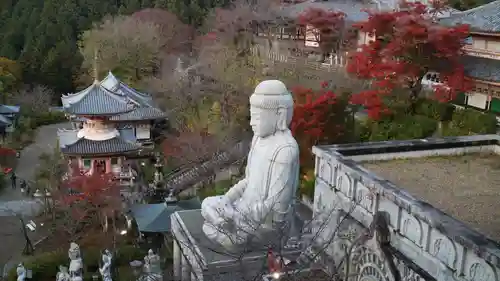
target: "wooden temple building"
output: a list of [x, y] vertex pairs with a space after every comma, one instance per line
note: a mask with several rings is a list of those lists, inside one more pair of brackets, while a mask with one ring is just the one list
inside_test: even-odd
[[70, 164], [84, 174], [103, 173], [112, 173], [118, 180], [126, 182], [134, 178], [136, 174], [127, 161], [127, 157], [136, 154], [146, 147], [150, 147], [153, 143], [151, 131], [156, 121], [165, 120], [165, 113], [154, 106], [151, 97], [132, 88], [120, 81], [111, 72], [101, 81], [97, 81], [82, 91], [72, 94], [65, 95], [61, 97], [63, 108], [73, 126], [73, 129], [59, 130], [58, 135], [61, 152], [68, 158]]
[[463, 12], [457, 13], [450, 17], [441, 21], [445, 25], [469, 24], [471, 36], [468, 39], [464, 48], [465, 54], [463, 59], [463, 63], [467, 76], [474, 81], [474, 87], [470, 92], [460, 96], [459, 104], [470, 107], [480, 110], [490, 112], [500, 115], [500, 0], [498, 0]]

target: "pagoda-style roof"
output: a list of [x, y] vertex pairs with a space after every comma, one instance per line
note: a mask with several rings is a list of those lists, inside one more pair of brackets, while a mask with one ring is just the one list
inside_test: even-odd
[[465, 74], [471, 78], [481, 80], [495, 82], [500, 82], [500, 60], [497, 60], [479, 57], [471, 56], [465, 56], [462, 58], [462, 62], [465, 69]]
[[448, 18], [444, 19], [440, 21], [443, 25], [450, 26], [461, 24], [468, 24], [471, 31], [491, 33], [496, 33], [500, 32], [500, 0], [499, 0], [465, 11], [457, 13]]
[[134, 105], [132, 101], [116, 94], [103, 87], [100, 83], [96, 82], [83, 91], [72, 95], [63, 96], [62, 98], [65, 111], [70, 114], [77, 115], [101, 116], [122, 114], [134, 110]]
[[165, 113], [154, 107], [152, 97], [148, 94], [137, 91], [119, 80], [110, 72], [101, 82], [96, 82], [88, 88], [77, 93], [65, 95], [61, 98], [64, 110], [68, 113], [74, 116], [74, 120], [85, 121], [84, 116], [111, 116], [112, 120], [119, 121], [153, 120], [156, 119], [166, 118]]
[[128, 142], [119, 137], [116, 137], [111, 139], [100, 141], [89, 140], [84, 138], [79, 139], [75, 142], [67, 145], [61, 148], [62, 153], [66, 154], [81, 155], [111, 154], [117, 154], [131, 152], [139, 150], [140, 146], [134, 143]]
[[138, 107], [133, 110], [127, 113], [122, 114], [113, 116], [109, 119], [111, 120], [116, 121], [125, 121], [148, 120], [154, 120], [166, 117], [165, 113], [160, 110], [153, 107]]
[[114, 93], [121, 96], [130, 98], [131, 99], [143, 106], [152, 106], [152, 97], [145, 93], [140, 92], [136, 90], [122, 82], [118, 79], [110, 72], [108, 72], [108, 75], [101, 81], [101, 85], [105, 88]]

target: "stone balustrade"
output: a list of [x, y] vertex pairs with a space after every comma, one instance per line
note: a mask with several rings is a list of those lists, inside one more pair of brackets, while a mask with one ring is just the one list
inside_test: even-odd
[[[316, 156], [316, 183], [314, 199], [314, 216], [319, 218], [323, 214], [329, 214], [326, 227], [314, 230], [321, 232], [322, 241], [330, 241], [333, 234], [338, 238], [328, 247], [327, 253], [333, 256], [336, 264], [345, 263], [341, 269], [352, 275], [348, 280], [368, 280], [387, 281], [398, 280], [413, 281], [422, 280], [498, 281], [500, 272], [500, 245], [436, 208], [414, 197], [394, 184], [376, 175], [360, 165], [360, 161], [423, 157], [441, 155], [451, 155], [484, 151], [498, 152], [500, 136], [495, 135], [392, 142], [369, 143], [354, 145], [338, 145], [314, 147], [313, 151]], [[364, 236], [370, 227], [377, 229], [377, 223], [373, 221], [376, 214], [384, 214], [387, 218], [390, 246], [384, 251], [384, 245], [378, 240], [371, 244], [360, 238]], [[349, 265], [346, 270], [346, 259]], [[401, 278], [393, 278], [398, 274]]]

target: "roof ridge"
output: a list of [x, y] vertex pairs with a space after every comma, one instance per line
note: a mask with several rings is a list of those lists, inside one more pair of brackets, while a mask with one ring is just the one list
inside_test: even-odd
[[[126, 104], [128, 104], [128, 102], [112, 92], [106, 89], [105, 87], [101, 86], [101, 84], [93, 83], [90, 87], [96, 88], [96, 92], [98, 92], [102, 91], [108, 96], [109, 96], [119, 102]], [[76, 102], [70, 104], [71, 106], [76, 105], [82, 102], [87, 98], [89, 97], [89, 95], [92, 91], [92, 89], [90, 89], [86, 95]]]
[[483, 9], [485, 7], [490, 6], [494, 6], [496, 4], [500, 3], [500, 0], [496, 0], [486, 4], [466, 10], [455, 14], [458, 15], [465, 14], [469, 12], [472, 12]]
[[64, 98], [68, 98], [80, 95], [86, 93], [90, 92], [88, 91], [93, 85], [94, 87], [94, 83], [90, 85], [84, 89], [78, 92], [74, 93], [72, 93], [62, 94], [62, 96], [63, 100]]

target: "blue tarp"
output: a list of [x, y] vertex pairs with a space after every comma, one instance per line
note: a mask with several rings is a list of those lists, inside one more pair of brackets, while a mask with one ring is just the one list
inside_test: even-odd
[[175, 203], [143, 204], [137, 204], [132, 206], [131, 209], [132, 215], [138, 226], [139, 232], [150, 232], [161, 233], [170, 232], [171, 226], [170, 216], [177, 211], [199, 209], [201, 208], [201, 201], [197, 198], [186, 200], [181, 200]]

